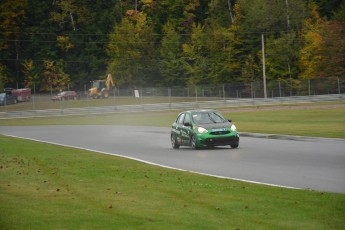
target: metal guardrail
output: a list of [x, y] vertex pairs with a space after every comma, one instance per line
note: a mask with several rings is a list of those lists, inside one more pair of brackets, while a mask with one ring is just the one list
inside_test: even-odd
[[265, 98], [246, 99], [242, 99], [207, 101], [184, 102], [176, 103], [141, 104], [135, 105], [124, 105], [97, 107], [73, 108], [56, 109], [38, 110], [11, 111], [7, 112], [0, 112], [0, 119], [27, 118], [41, 117], [60, 116], [85, 115], [107, 114], [111, 113], [132, 112], [150, 111], [169, 110], [185, 110], [192, 109], [234, 107], [249, 106], [272, 105], [300, 103], [317, 102], [327, 102], [345, 100], [345, 94], [331, 94], [329, 95], [297, 96], [289, 97], [279, 97], [264, 99]]

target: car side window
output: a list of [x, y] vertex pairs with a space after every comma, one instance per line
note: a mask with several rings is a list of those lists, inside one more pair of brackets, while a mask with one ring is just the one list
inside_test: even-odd
[[187, 123], [189, 123], [189, 125], [191, 121], [190, 118], [189, 114], [186, 114], [184, 120], [184, 124]]
[[183, 112], [178, 118], [177, 121], [178, 124], [183, 124], [183, 122], [185, 115]]

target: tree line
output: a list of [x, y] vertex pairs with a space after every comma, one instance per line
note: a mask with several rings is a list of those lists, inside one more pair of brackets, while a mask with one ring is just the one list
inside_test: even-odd
[[263, 75], [262, 67], [265, 63], [267, 81], [275, 80], [298, 83], [304, 80], [319, 78], [329, 79], [336, 78], [345, 81], [345, 3], [340, 0], [106, 0], [53, 0], [49, 1], [33, 0], [1, 0], [0, 6], [0, 89], [7, 87], [35, 87], [36, 91], [64, 90], [68, 87], [81, 89], [92, 80], [105, 78], [108, 73], [112, 74], [118, 86], [138, 87], [153, 86], [182, 86], [256, 81], [262, 79]]

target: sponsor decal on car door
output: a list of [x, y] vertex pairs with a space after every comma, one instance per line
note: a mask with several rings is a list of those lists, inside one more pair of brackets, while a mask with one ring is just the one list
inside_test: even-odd
[[181, 127], [181, 137], [184, 143], [190, 143], [191, 133], [192, 132], [191, 129], [191, 125], [190, 127], [191, 123], [190, 116], [187, 112], [186, 115], [185, 115], [183, 123]]
[[183, 122], [185, 115], [183, 112], [177, 119], [176, 122], [176, 127], [175, 125], [174, 130], [176, 137], [176, 138], [179, 143], [183, 143], [183, 139], [181, 133], [182, 128], [183, 124]]

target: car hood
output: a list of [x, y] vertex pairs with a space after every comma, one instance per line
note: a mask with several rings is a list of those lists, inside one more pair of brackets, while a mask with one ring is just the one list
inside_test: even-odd
[[217, 123], [201, 124], [196, 126], [201, 127], [202, 127], [206, 129], [210, 129], [225, 128], [231, 128], [232, 124], [233, 123], [227, 122], [223, 123]]

